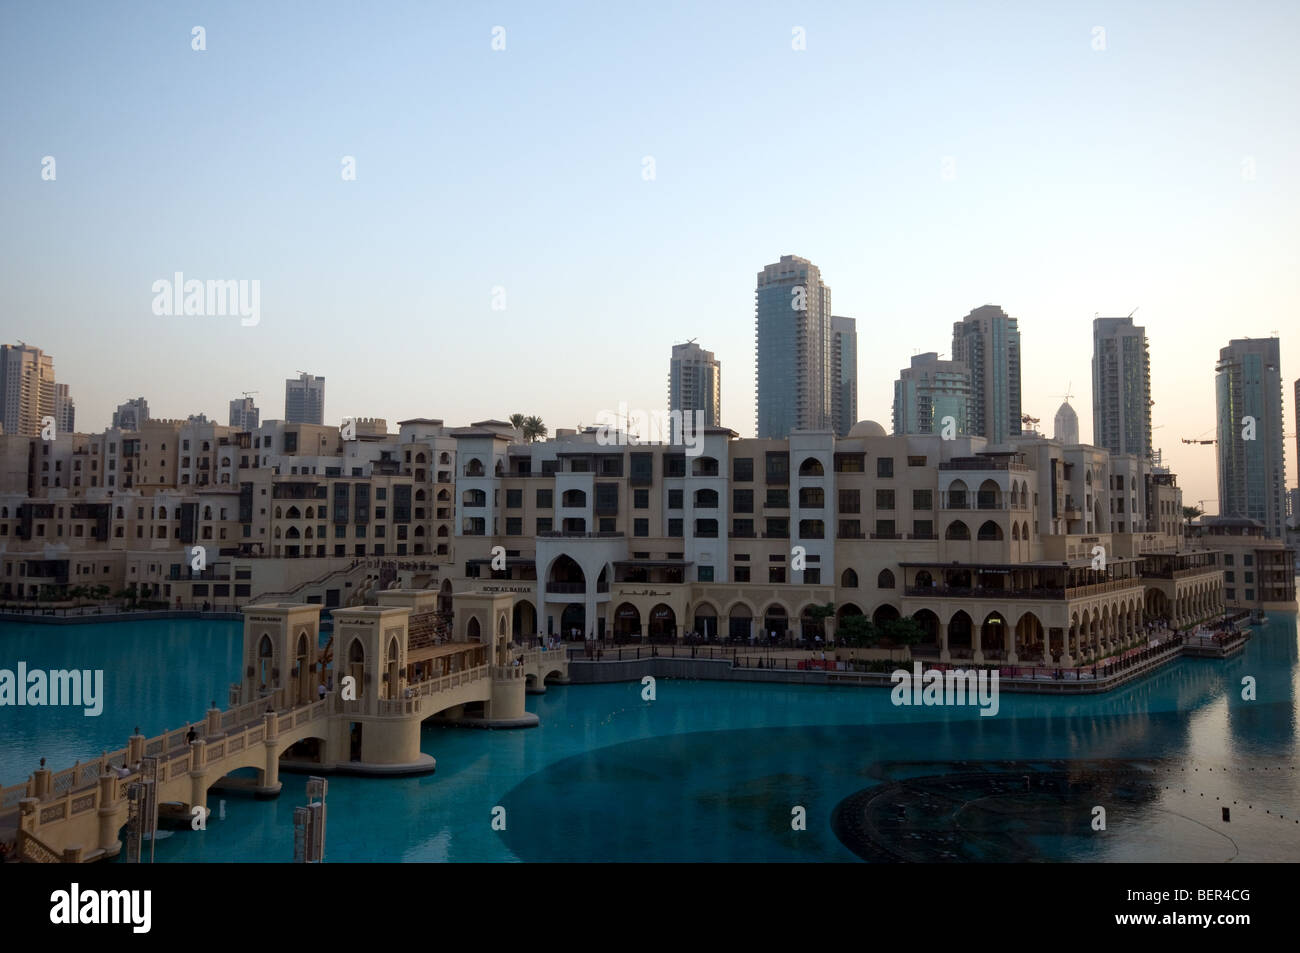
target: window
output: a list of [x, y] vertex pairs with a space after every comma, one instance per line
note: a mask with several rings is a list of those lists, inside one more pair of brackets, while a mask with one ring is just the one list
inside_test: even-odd
[[619, 485], [615, 483], [596, 483], [595, 488], [595, 507], [594, 512], [598, 515], [610, 516], [618, 513], [618, 495]]
[[712, 566], [699, 566], [697, 569], [697, 581], [702, 582], [714, 582], [714, 570]]
[[788, 538], [789, 529], [788, 526], [789, 521], [785, 518], [767, 518], [764, 536], [770, 538]]
[[634, 536], [639, 537], [648, 537], [649, 533], [649, 520], [646, 518], [638, 518], [634, 520]]
[[824, 521], [813, 519], [811, 520], [801, 520], [799, 524], [799, 536], [803, 539], [820, 539], [824, 538]]
[[879, 573], [877, 581], [877, 588], [882, 589], [891, 589], [895, 588], [895, 578], [893, 573], [888, 569], [884, 569]]
[[649, 509], [649, 491], [646, 489], [637, 489], [633, 490], [634, 509]]
[[862, 538], [861, 524], [859, 520], [848, 520], [840, 519], [838, 527], [838, 538]]
[[784, 567], [769, 567], [769, 583], [776, 584], [782, 584], [786, 582], [786, 571]]
[[1243, 557], [1243, 566], [1254, 566], [1254, 558], [1253, 554], [1245, 554]]
[[664, 457], [664, 474], [666, 478], [680, 478], [686, 476], [686, 471], [685, 458], [684, 454], [674, 454], [670, 455], [666, 454]]
[[889, 457], [881, 457], [877, 459], [877, 478], [892, 478], [894, 475], [893, 462], [893, 458]]
[[855, 514], [860, 513], [860, 491], [855, 489], [840, 489], [838, 494], [839, 500], [839, 504], [838, 508], [840, 513]]
[[1224, 566], [1234, 566], [1234, 554], [1224, 554]]
[[766, 483], [780, 485], [789, 484], [789, 457], [788, 452], [767, 452], [766, 457]]
[[892, 489], [876, 489], [876, 510], [891, 510], [895, 509], [895, 491]]
[[1244, 572], [1244, 582], [1247, 584], [1253, 584], [1255, 580], [1253, 572]]
[[927, 489], [912, 491], [912, 508], [915, 510], [933, 510], [933, 505], [932, 490]]
[[548, 488], [546, 489], [538, 489], [536, 492], [536, 507], [539, 509], [548, 509], [553, 508], [553, 489]]
[[865, 454], [859, 453], [836, 453], [834, 459], [834, 468], [837, 473], [865, 473]]
[[630, 458], [630, 480], [633, 486], [639, 485], [644, 486], [653, 482], [653, 453], [631, 453]]
[[820, 585], [821, 580], [819, 567], [811, 567], [805, 569], [803, 573], [803, 580], [804, 584]]
[[766, 497], [765, 506], [769, 508], [775, 508], [784, 509], [789, 507], [788, 489], [768, 489]]
[[1246, 601], [1255, 601], [1255, 591], [1252, 589], [1245, 589], [1245, 597]]
[[518, 509], [522, 508], [522, 489], [507, 489], [506, 494], [506, 509]]
[[746, 566], [735, 566], [732, 572], [732, 581], [750, 583], [750, 567]]
[[824, 490], [819, 487], [804, 487], [799, 489], [799, 506], [802, 508], [824, 508]]
[[668, 509], [683, 509], [683, 489], [670, 489], [668, 492]]
[[704, 488], [696, 491], [694, 495], [694, 507], [701, 509], [714, 509], [718, 508], [718, 494], [716, 490]]
[[552, 531], [552, 518], [536, 518], [536, 533], [539, 534], [548, 533]]
[[737, 489], [733, 491], [733, 501], [732, 508], [734, 513], [753, 513], [753, 489]]
[[910, 467], [925, 467], [927, 463], [927, 457], [923, 455], [917, 456], [908, 455], [907, 460], [907, 465]]
[[933, 524], [932, 520], [913, 520], [912, 538], [917, 539], [931, 539], [935, 538]]
[[876, 523], [875, 538], [896, 538], [895, 521], [887, 519], [878, 519]]
[[1230, 583], [1235, 583], [1235, 575], [1234, 571], [1225, 571], [1224, 575], [1225, 577], [1225, 582]]
[[521, 517], [506, 517], [506, 535], [513, 535], [517, 536], [523, 534]]
[[667, 534], [671, 537], [681, 537], [684, 535], [683, 530], [683, 520], [680, 518], [673, 518], [668, 521], [669, 526]]
[[738, 482], [753, 482], [753, 458], [735, 458], [733, 461], [733, 481]]
[[715, 519], [697, 519], [695, 522], [695, 531], [694, 536], [702, 538], [717, 538], [718, 534], [718, 521]]

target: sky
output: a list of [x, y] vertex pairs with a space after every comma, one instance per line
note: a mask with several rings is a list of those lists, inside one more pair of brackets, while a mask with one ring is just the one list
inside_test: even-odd
[[[1300, 3], [657, 3], [653, 4], [1, 3], [0, 22], [0, 340], [43, 347], [76, 402], [78, 431], [102, 430], [118, 403], [143, 394], [157, 418], [203, 413], [224, 424], [228, 401], [252, 390], [265, 419], [283, 417], [284, 380], [303, 369], [326, 377], [326, 419], [435, 417], [456, 425], [517, 412], [540, 415], [551, 428], [594, 424], [602, 410], [666, 410], [670, 346], [694, 337], [722, 361], [722, 424], [753, 435], [755, 274], [785, 253], [812, 259], [832, 290], [834, 312], [859, 321], [859, 417], [890, 425], [892, 382], [914, 353], [951, 350], [951, 325], [979, 304], [996, 303], [1021, 322], [1023, 411], [1050, 423], [1068, 389], [1086, 441], [1091, 437], [1091, 318], [1133, 313], [1151, 341], [1154, 440], [1178, 475], [1186, 502], [1217, 511], [1214, 448], [1179, 441], [1214, 436], [1214, 361], [1230, 337], [1281, 335], [1287, 434], [1295, 434], [1292, 381], [1300, 375], [1300, 56]], [[154, 283], [179, 271], [188, 279], [259, 281], [260, 317], [154, 314]], [[1294, 437], [1287, 439], [1287, 485], [1298, 482]]]

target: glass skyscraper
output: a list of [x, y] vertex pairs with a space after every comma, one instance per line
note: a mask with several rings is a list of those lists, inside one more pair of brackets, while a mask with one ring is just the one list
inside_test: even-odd
[[963, 362], [940, 360], [936, 351], [912, 356], [910, 367], [903, 369], [894, 385], [893, 434], [943, 434], [945, 417], [953, 417], [953, 437], [970, 434], [971, 372]]
[[970, 434], [986, 437], [991, 444], [1001, 443], [1021, 432], [1020, 336], [1017, 319], [1010, 317], [998, 306], [986, 305], [975, 309], [962, 320], [954, 324], [952, 359], [966, 364], [971, 374]]
[[833, 387], [831, 315], [831, 290], [822, 282], [819, 269], [806, 259], [787, 254], [758, 273], [756, 292], [756, 430], [758, 438], [783, 438], [796, 429], [831, 429], [833, 425]]
[[1221, 351], [1216, 370], [1217, 442], [1220, 515], [1255, 519], [1262, 523], [1268, 536], [1282, 538], [1284, 534], [1286, 495], [1280, 357], [1280, 341], [1276, 338], [1234, 339]]
[[1093, 327], [1094, 344], [1092, 365], [1093, 445], [1107, 449], [1113, 454], [1132, 454], [1145, 461], [1152, 455], [1152, 441], [1149, 350], [1144, 328], [1134, 325], [1131, 316], [1123, 318], [1096, 318]]

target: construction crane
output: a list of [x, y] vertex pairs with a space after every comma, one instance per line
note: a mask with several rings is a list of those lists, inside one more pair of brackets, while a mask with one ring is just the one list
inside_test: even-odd
[[1072, 382], [1067, 384], [1067, 392], [1063, 395], [1054, 395], [1062, 397], [1065, 404], [1069, 402], [1073, 396], [1072, 389]]
[[251, 391], [244, 391], [240, 393], [246, 398], [250, 397], [254, 395], [260, 394], [260, 390], [255, 390]]

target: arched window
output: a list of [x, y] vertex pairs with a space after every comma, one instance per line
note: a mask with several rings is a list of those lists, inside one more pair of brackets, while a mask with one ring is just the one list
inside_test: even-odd
[[695, 476], [702, 476], [715, 477], [719, 475], [719, 468], [718, 461], [712, 457], [700, 457], [693, 462], [692, 473]]
[[842, 573], [841, 582], [841, 588], [857, 588], [859, 583], [857, 573], [852, 569], [847, 569]]
[[945, 533], [945, 540], [969, 540], [970, 536], [969, 529], [963, 521], [958, 520], [949, 525]]
[[799, 471], [799, 476], [824, 476], [824, 468], [821, 462], [813, 457], [808, 457], [801, 463]]
[[895, 578], [893, 573], [888, 569], [884, 569], [878, 574], [877, 587], [881, 589], [891, 589], [895, 588]]
[[694, 504], [695, 508], [717, 508], [719, 499], [717, 491], [710, 489], [700, 489], [695, 492], [694, 497]]
[[571, 489], [564, 492], [562, 496], [562, 506], [568, 508], [584, 508], [586, 505], [586, 495], [584, 491], [576, 489]]
[[1012, 537], [1013, 541], [1020, 541], [1020, 536], [1019, 525], [1013, 521], [1012, 526]]
[[982, 541], [998, 541], [1004, 538], [1003, 532], [1001, 528], [996, 522], [989, 520], [982, 524], [978, 532], [978, 539]]

